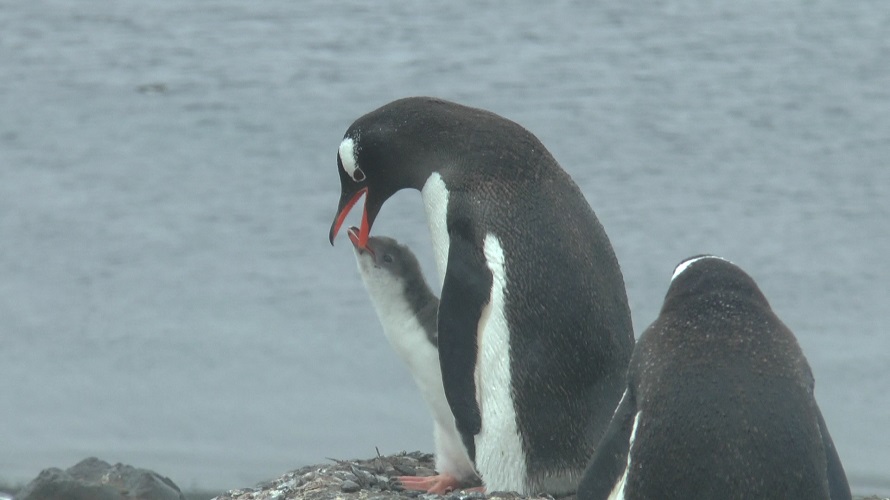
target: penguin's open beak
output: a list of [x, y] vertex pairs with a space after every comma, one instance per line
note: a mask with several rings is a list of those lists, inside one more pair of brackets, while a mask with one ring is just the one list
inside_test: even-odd
[[370, 245], [366, 243], [363, 247], [360, 244], [360, 229], [354, 226], [347, 229], [347, 234], [350, 240], [357, 250], [361, 253], [367, 253], [376, 259], [375, 253]]
[[[330, 230], [329, 236], [329, 240], [332, 246], [333, 242], [348, 214], [352, 208], [362, 196], [368, 194], [368, 187], [363, 187], [353, 194], [342, 192], [337, 212]], [[361, 225], [358, 236], [358, 247], [364, 249], [367, 244], [370, 228], [370, 224], [368, 214], [367, 196], [364, 204]]]

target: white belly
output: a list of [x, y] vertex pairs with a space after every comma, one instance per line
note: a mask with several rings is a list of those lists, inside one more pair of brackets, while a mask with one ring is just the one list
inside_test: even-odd
[[489, 234], [485, 237], [483, 249], [487, 264], [493, 275], [493, 282], [490, 301], [484, 310], [478, 333], [479, 351], [475, 375], [477, 396], [482, 418], [482, 430], [476, 437], [476, 465], [488, 491], [515, 491], [525, 494], [536, 493], [527, 490], [527, 466], [517, 423], [514, 403], [511, 396], [510, 333], [505, 313], [505, 299], [507, 286], [504, 255], [500, 242], [494, 235]]
[[[510, 334], [504, 308], [507, 286], [504, 253], [499, 241], [492, 233], [485, 236], [483, 251], [489, 268], [493, 276], [493, 283], [489, 304], [484, 308], [477, 332], [478, 351], [475, 371], [476, 399], [480, 409], [482, 424], [480, 433], [475, 437], [476, 453], [476, 467], [488, 491], [517, 491], [521, 493], [535, 493], [527, 491], [527, 477], [526, 462], [518, 429], [515, 410], [511, 395]], [[435, 173], [426, 181], [421, 191], [429, 224], [437, 267], [440, 278], [440, 291], [443, 284], [447, 265], [450, 241], [447, 228], [448, 191], [440, 175]]]

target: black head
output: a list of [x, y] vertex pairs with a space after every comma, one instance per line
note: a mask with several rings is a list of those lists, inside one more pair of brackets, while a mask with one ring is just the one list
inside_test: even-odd
[[341, 186], [341, 194], [336, 215], [328, 237], [332, 243], [350, 210], [364, 193], [366, 197], [359, 234], [359, 246], [364, 247], [367, 243], [371, 227], [384, 202], [399, 190], [406, 188], [420, 189], [435, 167], [437, 162], [430, 160], [437, 150], [436, 145], [444, 126], [442, 111], [458, 105], [430, 98], [407, 98], [390, 103], [361, 117], [350, 126], [339, 146], [337, 160]]
[[734, 297], [743, 297], [760, 303], [769, 307], [768, 302], [753, 279], [739, 267], [726, 259], [712, 255], [697, 255], [684, 260], [677, 265], [672, 276], [670, 285], [665, 298], [663, 309], [667, 309], [680, 301], [707, 296]]

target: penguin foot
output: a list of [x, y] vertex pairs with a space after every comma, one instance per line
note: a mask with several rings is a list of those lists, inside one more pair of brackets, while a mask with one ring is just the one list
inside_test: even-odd
[[444, 494], [459, 489], [462, 484], [456, 477], [446, 474], [424, 477], [414, 476], [401, 476], [397, 478], [406, 490], [426, 491], [427, 493]]

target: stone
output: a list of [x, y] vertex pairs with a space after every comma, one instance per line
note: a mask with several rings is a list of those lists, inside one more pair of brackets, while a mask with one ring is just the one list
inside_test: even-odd
[[45, 469], [18, 494], [18, 500], [186, 500], [180, 490], [171, 480], [152, 471], [118, 463], [113, 466], [95, 457], [90, 457], [65, 470], [54, 468]]
[[340, 488], [344, 493], [351, 493], [359, 491], [361, 487], [358, 483], [352, 480], [347, 479], [342, 482]]
[[354, 472], [348, 471], [334, 471], [332, 475], [344, 481], [358, 482], [358, 478]]

